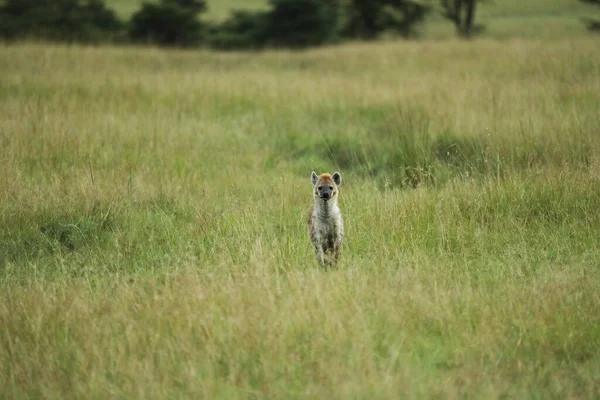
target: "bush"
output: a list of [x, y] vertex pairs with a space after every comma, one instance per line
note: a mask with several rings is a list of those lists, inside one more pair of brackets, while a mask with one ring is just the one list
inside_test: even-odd
[[272, 8], [268, 15], [268, 44], [275, 46], [296, 47], [305, 47], [326, 44], [336, 39], [339, 28], [340, 5], [338, 0], [270, 0]]
[[210, 45], [219, 49], [255, 49], [267, 46], [301, 48], [332, 43], [343, 37], [351, 38], [374, 39], [383, 32], [392, 30], [406, 37], [412, 34], [417, 23], [423, 20], [429, 8], [421, 4], [406, 0], [270, 0], [271, 9], [267, 11], [255, 12], [236, 11], [222, 24], [214, 27], [211, 31]]
[[191, 46], [201, 43], [204, 29], [198, 18], [199, 14], [207, 9], [204, 0], [162, 0], [160, 4], [144, 3], [141, 9], [131, 17], [129, 34], [131, 39], [138, 42], [144, 42], [167, 46]]
[[231, 16], [224, 22], [220, 25], [216, 25], [211, 29], [209, 42], [212, 47], [223, 50], [246, 49], [257, 49], [263, 47], [266, 43], [268, 34], [267, 30], [268, 26], [268, 13], [259, 11], [232, 11]]
[[351, 38], [370, 39], [374, 39], [382, 33], [386, 31], [394, 31], [406, 37], [414, 31], [414, 27], [423, 20], [430, 8], [426, 5], [406, 0], [348, 0], [345, 9], [347, 17], [347, 22], [342, 32], [343, 36]]
[[230, 17], [222, 24], [214, 27], [211, 31], [210, 45], [222, 50], [236, 49], [255, 49], [265, 47], [282, 47], [301, 48], [329, 43], [334, 41], [338, 37], [341, 7], [338, 0], [270, 0], [271, 9], [267, 11], [233, 11]]
[[122, 28], [122, 24], [117, 18], [112, 10], [107, 8], [102, 0], [5, 0], [3, 5], [0, 9], [0, 37], [7, 39], [32, 38], [39, 38], [43, 39], [88, 42], [95, 42], [113, 39]]

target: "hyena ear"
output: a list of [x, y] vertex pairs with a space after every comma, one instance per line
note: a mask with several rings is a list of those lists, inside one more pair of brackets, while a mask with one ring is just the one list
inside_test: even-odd
[[312, 172], [311, 178], [312, 180], [312, 184], [315, 185], [318, 180], [318, 176], [313, 170]]
[[341, 176], [339, 172], [335, 172], [332, 176], [332, 178], [336, 185], [339, 186], [341, 185], [342, 180]]

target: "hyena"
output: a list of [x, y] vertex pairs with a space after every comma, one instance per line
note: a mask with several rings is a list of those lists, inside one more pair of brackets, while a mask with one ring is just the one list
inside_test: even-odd
[[337, 203], [339, 193], [338, 188], [341, 184], [341, 176], [338, 171], [332, 174], [324, 173], [319, 176], [313, 170], [312, 177], [314, 204], [309, 214], [308, 223], [308, 229], [311, 240], [315, 248], [315, 253], [318, 263], [323, 267], [332, 267], [336, 265], [341, 252], [341, 248], [344, 232], [342, 215]]

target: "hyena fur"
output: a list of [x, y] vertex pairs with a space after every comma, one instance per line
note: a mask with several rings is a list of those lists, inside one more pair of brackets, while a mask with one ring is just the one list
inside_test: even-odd
[[341, 247], [344, 233], [343, 220], [341, 212], [338, 206], [338, 188], [341, 184], [341, 176], [338, 171], [332, 174], [324, 173], [318, 176], [313, 170], [311, 178], [313, 186], [313, 192], [314, 204], [309, 214], [308, 223], [308, 227], [309, 235], [315, 249], [315, 255], [320, 266], [325, 267], [331, 267], [335, 266], [341, 253]]

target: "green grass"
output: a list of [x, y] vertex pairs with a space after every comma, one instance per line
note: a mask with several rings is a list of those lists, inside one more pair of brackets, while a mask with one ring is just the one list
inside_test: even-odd
[[[600, 394], [600, 278], [599, 269], [600, 191], [600, 51], [595, 38], [577, 37], [560, 40], [525, 39], [357, 44], [299, 52], [226, 53], [126, 47], [85, 47], [30, 44], [5, 45], [0, 53], [0, 149], [0, 398], [182, 398], [597, 398]], [[334, 271], [317, 268], [305, 228], [305, 214], [311, 202], [310, 171], [340, 171], [344, 177], [340, 203], [347, 224], [341, 265]]]

